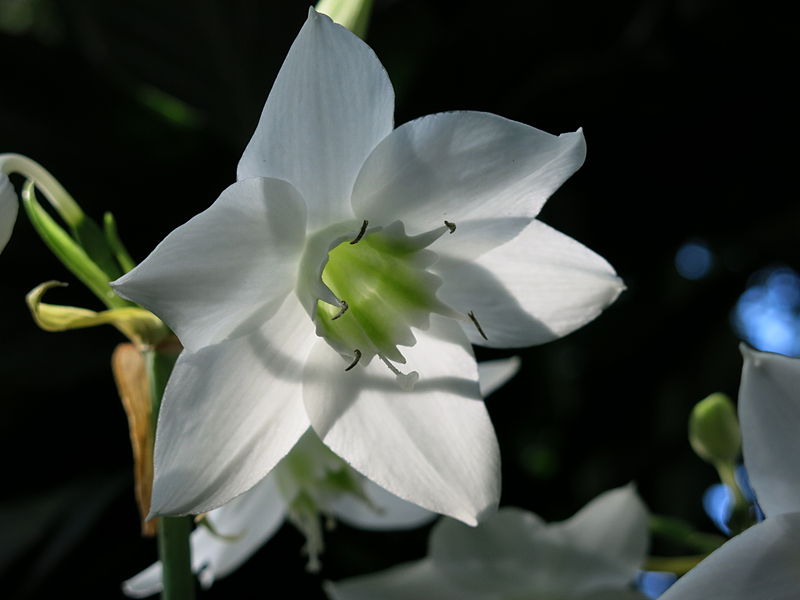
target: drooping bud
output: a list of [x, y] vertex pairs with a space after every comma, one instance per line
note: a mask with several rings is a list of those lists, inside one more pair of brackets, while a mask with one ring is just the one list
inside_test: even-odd
[[693, 449], [701, 458], [715, 465], [722, 464], [733, 464], [737, 459], [741, 449], [741, 435], [738, 421], [733, 404], [725, 394], [715, 393], [702, 400], [694, 408], [689, 419], [689, 438]]
[[172, 334], [160, 319], [150, 312], [140, 307], [128, 306], [98, 312], [78, 307], [42, 303], [42, 296], [52, 288], [68, 285], [57, 281], [49, 281], [39, 285], [26, 295], [26, 301], [36, 324], [44, 330], [54, 332], [90, 327], [109, 323], [114, 326], [140, 348], [145, 347], [154, 347]]

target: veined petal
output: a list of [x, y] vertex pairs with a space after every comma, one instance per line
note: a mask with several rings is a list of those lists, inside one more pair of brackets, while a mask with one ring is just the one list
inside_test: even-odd
[[800, 459], [800, 359], [752, 350], [742, 344], [741, 349], [744, 360], [739, 396], [739, 414], [742, 432], [743, 455], [749, 478], [754, 489], [760, 506], [768, 517], [787, 512], [800, 512], [800, 474], [796, 468]]
[[265, 476], [291, 448], [309, 426], [302, 401], [303, 364], [316, 338], [313, 325], [292, 293], [273, 317], [255, 332], [191, 352], [186, 351], [180, 356], [166, 388], [158, 422], [155, 449], [155, 478], [151, 510], [155, 514], [171, 515], [206, 512], [223, 504], [249, 489]]
[[[297, 264], [305, 239], [305, 205], [297, 190], [283, 180], [261, 178], [240, 181], [227, 188], [212, 206], [169, 234], [141, 264], [111, 284], [117, 293], [148, 308], [168, 324], [186, 348], [193, 351], [223, 340], [254, 315], [273, 313], [295, 284]], [[266, 315], [255, 327], [267, 319]]]
[[375, 530], [381, 530], [413, 528], [426, 524], [438, 515], [417, 505], [402, 499], [384, 489], [368, 479], [364, 479], [362, 483], [364, 493], [369, 500], [369, 505], [362, 499], [350, 494], [342, 494], [337, 496], [329, 503], [328, 507], [336, 517], [346, 524], [362, 529]]
[[18, 200], [14, 189], [8, 178], [5, 174], [0, 173], [0, 253], [4, 249], [11, 235], [16, 219], [18, 211]]
[[275, 177], [289, 181], [300, 190], [309, 207], [309, 231], [352, 217], [349, 199], [356, 176], [368, 154], [393, 128], [394, 93], [386, 72], [371, 49], [358, 37], [310, 8], [308, 19], [295, 40], [273, 85], [256, 130], [239, 163], [238, 178]]
[[469, 589], [462, 589], [454, 586], [436, 568], [431, 560], [427, 559], [400, 565], [378, 573], [350, 578], [337, 582], [327, 582], [323, 588], [332, 600], [408, 600], [425, 599], [448, 600], [491, 600], [492, 597], [476, 593]]
[[731, 539], [674, 584], [661, 596], [659, 600], [796, 600], [800, 586], [800, 547], [797, 542], [800, 537], [800, 513], [788, 513], [770, 517]]
[[499, 496], [499, 453], [494, 432], [479, 393], [476, 366], [469, 344], [455, 321], [433, 314], [429, 331], [415, 331], [418, 343], [404, 351], [409, 369], [418, 368], [422, 376], [413, 391], [401, 388], [390, 371], [376, 358], [367, 365], [358, 365], [347, 373], [342, 358], [320, 339], [309, 356], [305, 372], [303, 398], [313, 427], [325, 444], [364, 475], [398, 496], [433, 511], [449, 515], [474, 525], [482, 513], [495, 507]]
[[[376, 223], [389, 223], [401, 219], [410, 233], [427, 231], [447, 220], [458, 225], [458, 234], [446, 237], [439, 247], [468, 248], [473, 254], [476, 238], [483, 250], [496, 246], [510, 239], [538, 214], [545, 201], [582, 164], [585, 154], [585, 144], [581, 131], [555, 136], [529, 126], [491, 114], [478, 112], [451, 112], [426, 116], [400, 126], [376, 147], [363, 166], [353, 189], [353, 209], [357, 218]], [[502, 226], [480, 228], [486, 220]]]
[[609, 569], [609, 576], [614, 572], [620, 577], [618, 583], [621, 587], [632, 581], [642, 566], [647, 554], [649, 537], [648, 526], [648, 512], [632, 484], [600, 494], [568, 520], [547, 526], [549, 530], [571, 546], [607, 559], [622, 568]]
[[485, 398], [504, 385], [517, 373], [520, 367], [520, 358], [515, 356], [505, 359], [500, 359], [488, 361], [483, 361], [478, 363], [479, 382], [481, 395]]
[[[207, 588], [216, 580], [229, 574], [256, 552], [279, 528], [285, 518], [285, 504], [271, 477], [267, 476], [250, 490], [223, 506], [207, 514], [205, 518], [210, 521], [216, 534], [203, 526], [197, 527], [191, 535], [192, 570], [197, 574], [202, 585]], [[160, 592], [162, 588], [162, 573], [160, 561], [123, 583], [123, 592], [130, 597], [145, 597]]]
[[624, 286], [612, 267], [601, 257], [571, 238], [535, 219], [514, 239], [470, 262], [451, 256], [442, 256], [431, 269], [440, 275], [444, 282], [438, 293], [440, 299], [453, 308], [464, 312], [473, 311], [488, 339], [484, 339], [471, 323], [465, 323], [464, 328], [472, 343], [492, 347], [521, 347], [544, 343], [563, 336], [591, 321], [616, 299]]

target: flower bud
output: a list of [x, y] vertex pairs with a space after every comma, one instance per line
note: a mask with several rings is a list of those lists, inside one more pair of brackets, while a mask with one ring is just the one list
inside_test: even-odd
[[721, 393], [715, 393], [702, 400], [694, 408], [689, 419], [689, 439], [693, 449], [701, 458], [713, 464], [725, 463], [730, 464], [737, 460], [741, 447], [741, 435], [738, 421], [733, 404], [727, 396]]

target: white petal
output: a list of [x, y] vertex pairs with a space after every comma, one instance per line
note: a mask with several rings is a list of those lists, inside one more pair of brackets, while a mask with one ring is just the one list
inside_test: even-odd
[[513, 240], [483, 255], [473, 263], [450, 256], [441, 256], [433, 268], [442, 278], [444, 282], [438, 293], [438, 297], [453, 308], [464, 312], [473, 311], [488, 339], [483, 339], [471, 323], [465, 323], [465, 330], [472, 343], [493, 347], [521, 347], [544, 343], [563, 336], [591, 321], [615, 300], [624, 287], [614, 270], [604, 259], [576, 241], [535, 219]]
[[221, 505], [250, 488], [263, 478], [291, 448], [309, 426], [302, 401], [302, 374], [307, 355], [316, 339], [313, 325], [292, 293], [274, 317], [254, 333], [207, 347], [193, 353], [186, 351], [180, 356], [166, 389], [157, 428], [155, 451], [155, 474], [152, 511], [157, 514], [180, 514], [206, 512]]
[[274, 83], [255, 132], [239, 163], [238, 178], [259, 177], [275, 177], [289, 181], [299, 189], [309, 206], [309, 231], [352, 216], [349, 199], [355, 178], [365, 159], [378, 142], [393, 129], [394, 94], [388, 76], [372, 50], [352, 33], [311, 9], [308, 19], [295, 40]]
[[376, 358], [368, 365], [359, 364], [349, 372], [344, 372], [346, 362], [324, 342], [318, 342], [311, 354], [305, 373], [304, 400], [312, 425], [326, 445], [366, 476], [393, 493], [432, 511], [445, 513], [473, 525], [483, 512], [496, 506], [499, 494], [499, 453], [494, 432], [478, 390], [477, 369], [469, 344], [455, 321], [433, 314], [429, 331], [416, 331], [417, 345], [403, 350], [407, 360], [406, 368], [419, 370], [420, 378], [413, 391], [401, 389], [388, 369]]
[[768, 517], [781, 513], [800, 511], [800, 473], [797, 468], [800, 463], [800, 359], [751, 350], [741, 345], [744, 362], [739, 397], [739, 412], [742, 431], [744, 460], [750, 480], [760, 505]]
[[0, 253], [4, 249], [11, 235], [16, 219], [18, 211], [18, 200], [14, 189], [8, 178], [5, 174], [0, 173]]
[[199, 578], [204, 587], [210, 586], [213, 581], [227, 575], [236, 569], [270, 539], [283, 522], [286, 512], [285, 503], [272, 477], [268, 475], [251, 489], [223, 506], [209, 513], [207, 517], [217, 533], [226, 536], [234, 536], [233, 540], [223, 539], [201, 526], [192, 533], [192, 554], [193, 570], [199, 574]]
[[125, 595], [132, 598], [144, 598], [159, 593], [162, 589], [162, 566], [160, 562], [156, 562], [151, 565], [133, 577], [122, 583], [122, 590]]
[[496, 597], [538, 597], [577, 598], [588, 593], [613, 587], [623, 588], [632, 581], [633, 576], [621, 576], [620, 568], [602, 554], [575, 547], [563, 536], [553, 535], [551, 530], [534, 514], [524, 510], [506, 507], [473, 529], [443, 518], [435, 527], [430, 538], [430, 556], [437, 568], [460, 587]]
[[429, 542], [429, 556], [436, 562], [447, 568], [458, 568], [470, 564], [474, 565], [496, 563], [524, 570], [533, 566], [528, 557], [540, 541], [547, 542], [546, 525], [536, 514], [514, 507], [504, 507], [473, 529], [450, 519], [442, 519], [433, 528]]
[[604, 557], [623, 567], [621, 585], [632, 581], [642, 566], [647, 554], [649, 537], [648, 524], [648, 512], [632, 484], [602, 493], [591, 501], [570, 519], [548, 526], [551, 532], [562, 537], [563, 541], [572, 546]]
[[797, 542], [800, 537], [800, 513], [790, 513], [772, 517], [738, 535], [727, 542], [667, 590], [659, 600], [797, 600], [800, 588], [800, 546]]
[[[452, 112], [430, 115], [405, 124], [393, 131], [370, 155], [359, 175], [353, 191], [353, 207], [356, 217], [377, 224], [387, 224], [400, 218], [411, 233], [419, 233], [441, 225], [444, 219], [456, 223], [457, 233], [442, 240], [442, 244], [468, 248], [487, 235], [491, 238], [491, 247], [508, 240], [539, 212], [547, 198], [582, 164], [585, 154], [585, 144], [581, 131], [555, 136], [526, 125], [487, 113], [473, 112]], [[488, 221], [502, 226], [481, 227]]]
[[339, 494], [328, 506], [333, 514], [346, 524], [362, 529], [375, 530], [405, 529], [418, 527], [428, 523], [435, 518], [436, 514], [400, 498], [367, 479], [362, 482], [363, 490], [370, 501], [369, 506], [365, 501], [350, 494]]
[[485, 398], [504, 385], [518, 372], [521, 362], [519, 358], [515, 356], [505, 359], [492, 360], [478, 363], [478, 370], [481, 395]]
[[430, 559], [400, 565], [378, 573], [350, 578], [337, 582], [327, 582], [324, 588], [331, 600], [491, 600], [482, 594], [474, 594], [471, 590], [454, 587], [435, 567]]
[[257, 318], [275, 311], [294, 285], [297, 267], [305, 238], [305, 204], [297, 191], [286, 182], [274, 179], [251, 179], [236, 183], [225, 190], [212, 206], [169, 234], [144, 261], [130, 272], [111, 284], [117, 293], [144, 306], [161, 318], [173, 329], [187, 349], [194, 350], [223, 340], [249, 319], [263, 323], [267, 317]]
[[[285, 504], [271, 477], [267, 476], [251, 489], [220, 508], [210, 512], [207, 516], [218, 535], [214, 535], [205, 527], [199, 526], [192, 532], [190, 540], [193, 572], [197, 574], [203, 587], [209, 587], [214, 581], [230, 573], [244, 562], [274, 534], [282, 523], [285, 516]], [[138, 598], [152, 595], [162, 590], [162, 565], [158, 562], [123, 583], [123, 592], [130, 597]]]

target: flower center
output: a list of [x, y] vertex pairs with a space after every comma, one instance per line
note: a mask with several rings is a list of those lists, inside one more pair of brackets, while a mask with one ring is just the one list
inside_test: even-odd
[[435, 313], [463, 319], [461, 314], [451, 309], [436, 297], [436, 290], [441, 286], [441, 279], [426, 269], [437, 260], [437, 254], [425, 248], [450, 229], [447, 225], [417, 236], [407, 236], [402, 223], [398, 221], [382, 229], [368, 231], [365, 224], [355, 238], [340, 243], [328, 252], [328, 261], [322, 272], [322, 281], [341, 303], [336, 305], [320, 300], [316, 308], [317, 333], [343, 356], [368, 363], [376, 355], [398, 375], [399, 373], [388, 361], [405, 364], [406, 360], [397, 346], [413, 346], [416, 342], [411, 327], [426, 329], [429, 325], [430, 314]]

